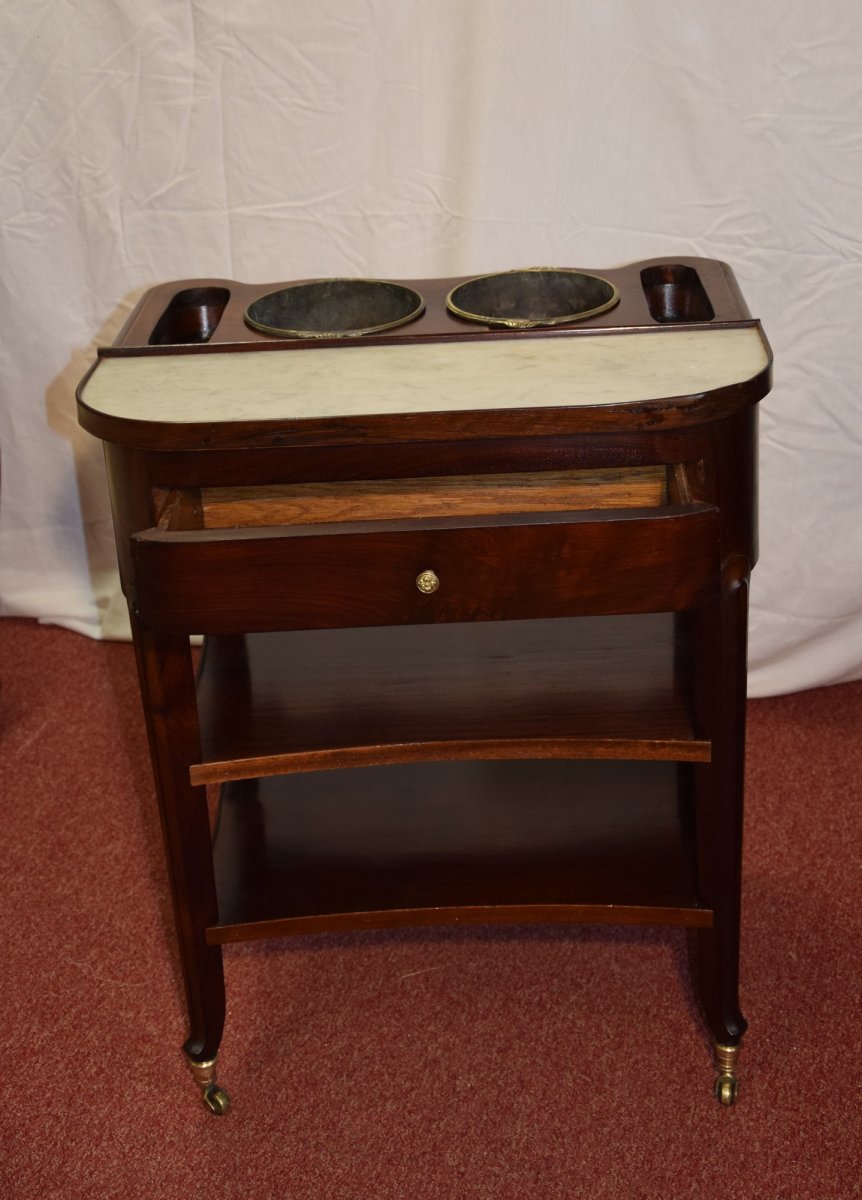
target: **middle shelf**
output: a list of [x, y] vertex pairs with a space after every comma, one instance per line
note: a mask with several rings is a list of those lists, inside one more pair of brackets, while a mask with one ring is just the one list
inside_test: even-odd
[[197, 683], [203, 758], [189, 770], [194, 785], [304, 771], [451, 759], [591, 758], [710, 762], [711, 743], [693, 728], [689, 703], [689, 657], [680, 643], [685, 617], [656, 614], [251, 634], [208, 638]]

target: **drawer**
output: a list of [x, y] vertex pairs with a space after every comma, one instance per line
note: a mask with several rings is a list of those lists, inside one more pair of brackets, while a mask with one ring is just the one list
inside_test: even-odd
[[132, 537], [133, 576], [129, 598], [141, 619], [151, 627], [193, 633], [218, 633], [511, 619], [678, 610], [699, 606], [717, 587], [719, 558], [718, 511], [710, 505], [694, 504], [641, 509], [527, 514], [231, 529], [149, 529]]

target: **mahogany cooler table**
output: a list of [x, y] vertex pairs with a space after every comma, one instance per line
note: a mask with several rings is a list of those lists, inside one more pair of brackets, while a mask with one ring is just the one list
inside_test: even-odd
[[[601, 311], [549, 328], [507, 328], [504, 322], [469, 323], [445, 309], [446, 294], [463, 280], [410, 282], [425, 308], [408, 323], [357, 337], [272, 336], [244, 323], [245, 310], [280, 286], [201, 280], [164, 285], [146, 294], [113, 347], [103, 349], [79, 390], [79, 421], [104, 442], [123, 587], [129, 604], [187, 993], [190, 1032], [185, 1049], [208, 1106], [218, 1114], [229, 1105], [214, 1069], [224, 1023], [223, 943], [288, 934], [438, 923], [563, 922], [674, 924], [696, 929], [702, 1010], [716, 1045], [716, 1096], [725, 1105], [736, 1099], [736, 1060], [745, 1025], [738, 1003], [738, 977], [748, 581], [756, 556], [756, 410], [770, 386], [771, 354], [727, 267], [709, 259], [643, 262], [602, 274], [614, 297]], [[221, 784], [218, 820], [211, 832], [207, 784]], [[189, 637], [206, 635], [196, 678]]]

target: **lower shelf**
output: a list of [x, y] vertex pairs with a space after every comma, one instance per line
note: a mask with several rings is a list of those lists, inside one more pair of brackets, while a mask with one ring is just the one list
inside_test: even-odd
[[444, 762], [330, 771], [232, 782], [223, 788], [214, 854], [220, 921], [207, 932], [211, 943], [328, 930], [449, 923], [567, 921], [711, 925], [712, 913], [697, 903], [688, 766], [668, 763], [553, 761]]

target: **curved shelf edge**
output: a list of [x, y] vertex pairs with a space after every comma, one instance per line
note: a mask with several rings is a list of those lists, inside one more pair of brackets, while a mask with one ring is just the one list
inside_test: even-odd
[[544, 759], [589, 759], [709, 763], [711, 759], [711, 741], [702, 739], [623, 739], [608, 737], [573, 738], [501, 738], [475, 740], [449, 740], [380, 745], [341, 747], [223, 761], [202, 762], [191, 766], [189, 774], [192, 785], [200, 785], [315, 771], [403, 764], [420, 761], [519, 760]]
[[211, 926], [205, 931], [208, 945], [223, 944], [293, 935], [419, 926], [554, 923], [590, 924], [669, 925], [691, 928], [710, 928], [713, 923], [713, 911], [707, 908], [598, 904], [541, 904], [537, 905], [507, 905], [400, 909], [281, 918]]

